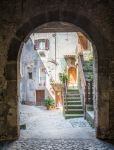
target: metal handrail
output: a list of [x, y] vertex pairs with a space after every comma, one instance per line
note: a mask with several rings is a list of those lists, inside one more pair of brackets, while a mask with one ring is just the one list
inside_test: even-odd
[[81, 53], [78, 58], [78, 62], [80, 75], [82, 81], [84, 82], [82, 83], [84, 87], [85, 85], [86, 87], [86, 80], [83, 68], [83, 64], [84, 60], [83, 59], [83, 55]]
[[[68, 106], [66, 98], [67, 94], [68, 87], [67, 84], [67, 80], [63, 85], [63, 112], [65, 115], [65, 108], [66, 106], [67, 111], [68, 110]], [[65, 105], [64, 107], [64, 103]]]
[[[80, 77], [81, 81], [81, 85], [83, 92], [84, 97], [83, 101], [84, 105], [83, 103], [84, 111], [84, 116], [86, 119], [86, 104], [90, 103], [89, 102], [89, 95], [88, 97], [89, 89], [90, 91], [90, 99], [92, 100], [93, 95], [92, 94], [92, 89], [91, 89], [93, 85], [93, 81], [88, 81], [86, 80], [84, 71], [83, 66], [84, 61], [83, 56], [81, 53], [78, 57], [78, 62]], [[90, 85], [90, 89], [89, 88], [88, 90], [88, 85]]]
[[67, 89], [68, 91], [67, 81], [65, 81], [64, 86], [64, 99], [66, 108], [68, 111], [68, 106], [66, 98], [67, 96]]

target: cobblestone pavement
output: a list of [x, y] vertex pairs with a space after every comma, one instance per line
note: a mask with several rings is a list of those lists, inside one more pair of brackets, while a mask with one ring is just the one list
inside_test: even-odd
[[45, 107], [28, 106], [22, 105], [21, 104], [20, 124], [26, 124], [26, 129], [20, 131], [20, 139], [12, 143], [9, 143], [1, 144], [0, 150], [114, 150], [113, 146], [105, 142], [96, 139], [95, 136], [95, 130], [89, 126], [89, 125], [85, 119], [81, 118], [69, 119], [65, 120], [62, 114], [62, 110], [57, 110], [49, 111], [45, 109]]
[[99, 140], [94, 140], [88, 139], [90, 140], [84, 139], [85, 140], [81, 139], [53, 139], [55, 140], [49, 139], [41, 139], [43, 140], [39, 139], [33, 138], [31, 139], [23, 139], [19, 140], [16, 142], [11, 143], [7, 143], [1, 150], [114, 150], [114, 146], [113, 146], [110, 144], [103, 142]]
[[[26, 130], [21, 130], [21, 136], [19, 137], [26, 138], [36, 138], [36, 137], [40, 139], [54, 138], [55, 139], [64, 138], [66, 139], [79, 137], [77, 138], [85, 138], [87, 139], [91, 137], [95, 138], [95, 130], [90, 127], [87, 121], [82, 118], [69, 119], [65, 120], [62, 113], [62, 109], [61, 111], [60, 109], [51, 111], [47, 110], [46, 109], [45, 107], [41, 107], [29, 106], [22, 105], [21, 108], [21, 124], [26, 123]], [[85, 129], [86, 127], [86, 131]]]

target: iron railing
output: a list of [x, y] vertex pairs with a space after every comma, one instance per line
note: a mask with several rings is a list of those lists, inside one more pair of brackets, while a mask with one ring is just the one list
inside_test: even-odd
[[67, 98], [67, 93], [68, 87], [67, 82], [66, 80], [63, 84], [63, 112], [65, 115], [65, 110], [68, 110], [68, 106], [66, 96]]
[[84, 112], [84, 118], [86, 118], [86, 104], [91, 104], [92, 106], [93, 102], [93, 81], [91, 80], [92, 81], [86, 80], [84, 70], [84, 66], [83, 68], [84, 61], [83, 56], [81, 53], [78, 58], [78, 65], [80, 77], [80, 83], [81, 81], [80, 85], [82, 90], [81, 89], [82, 93], [81, 91], [82, 97], [82, 101]]

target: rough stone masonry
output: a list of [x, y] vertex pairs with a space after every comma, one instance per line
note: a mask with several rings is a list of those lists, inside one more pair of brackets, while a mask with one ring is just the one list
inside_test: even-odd
[[80, 31], [86, 34], [91, 40], [94, 47], [94, 51], [96, 60], [96, 93], [95, 104], [96, 118], [95, 122], [96, 128], [96, 136], [103, 139], [106, 138], [110, 139], [114, 138], [114, 31], [114, 0], [84, 0], [86, 1], [78, 0], [62, 0], [64, 1], [58, 0], [30, 0], [26, 1], [20, 0], [1, 0], [0, 3], [0, 140], [8, 140], [17, 139], [19, 136], [19, 113], [18, 106], [17, 77], [18, 76], [17, 69], [18, 69], [17, 64], [18, 57], [20, 53], [20, 48], [22, 43], [30, 33], [37, 27], [41, 25], [49, 22], [56, 21], [67, 22], [76, 25]]

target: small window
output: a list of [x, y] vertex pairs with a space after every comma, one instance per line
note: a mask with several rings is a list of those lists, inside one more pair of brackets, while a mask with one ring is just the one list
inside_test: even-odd
[[43, 52], [39, 52], [39, 53], [41, 57], [45, 57], [45, 53]]
[[29, 79], [32, 79], [32, 72], [29, 72], [28, 75], [29, 75]]
[[35, 40], [34, 43], [34, 49], [37, 50], [48, 50], [49, 48], [49, 40], [47, 39], [37, 39], [39, 40]]

